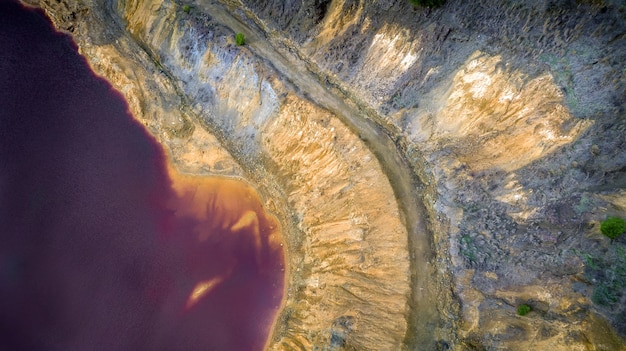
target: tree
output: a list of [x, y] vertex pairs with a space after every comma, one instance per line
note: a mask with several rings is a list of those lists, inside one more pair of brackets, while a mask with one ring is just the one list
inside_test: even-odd
[[235, 41], [238, 46], [241, 46], [245, 44], [245, 38], [243, 34], [243, 33], [238, 32], [235, 36]]
[[529, 305], [525, 304], [520, 304], [517, 309], [517, 311], [518, 315], [523, 316], [527, 314], [531, 311], [531, 307]]
[[609, 216], [603, 221], [601, 223], [600, 229], [603, 234], [608, 237], [613, 241], [623, 233], [626, 229], [626, 222], [622, 218]]

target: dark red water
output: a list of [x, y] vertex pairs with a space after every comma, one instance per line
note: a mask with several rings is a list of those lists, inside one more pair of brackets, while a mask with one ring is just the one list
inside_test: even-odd
[[277, 240], [279, 236], [276, 220], [265, 212], [255, 191], [240, 181], [217, 178], [193, 178], [169, 172], [161, 147], [129, 116], [126, 103], [105, 81], [94, 76], [68, 36], [54, 32], [49, 22], [40, 11], [25, 9], [15, 2], [0, 0], [0, 350], [183, 350], [261, 350], [283, 294], [283, 255]]

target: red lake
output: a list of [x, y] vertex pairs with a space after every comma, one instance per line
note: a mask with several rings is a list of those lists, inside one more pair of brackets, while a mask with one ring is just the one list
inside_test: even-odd
[[184, 175], [172, 169], [162, 148], [129, 113], [125, 100], [105, 81], [93, 73], [69, 36], [56, 32], [42, 11], [25, 8], [16, 2], [0, 1], [0, 350], [233, 350], [250, 351], [263, 349], [282, 300], [284, 284], [284, 258], [277, 219], [262, 208], [263, 201], [250, 185], [238, 179]]

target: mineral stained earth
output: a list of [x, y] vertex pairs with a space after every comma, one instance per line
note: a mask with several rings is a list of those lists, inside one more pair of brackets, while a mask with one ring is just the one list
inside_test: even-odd
[[[26, 0], [26, 4], [42, 8], [58, 29], [70, 33], [93, 70], [125, 96], [132, 114], [166, 149], [170, 163], [177, 171], [192, 176], [219, 175], [244, 179], [258, 190], [266, 209], [280, 221], [285, 248], [287, 272], [284, 299], [265, 348], [274, 350], [626, 350], [626, 234], [612, 241], [600, 233], [600, 222], [608, 216], [626, 217], [626, 2], [618, 0], [448, 1], [439, 8], [420, 7], [403, 0]], [[235, 44], [235, 33], [244, 33], [246, 45]], [[524, 317], [516, 312], [521, 303], [531, 307]]]

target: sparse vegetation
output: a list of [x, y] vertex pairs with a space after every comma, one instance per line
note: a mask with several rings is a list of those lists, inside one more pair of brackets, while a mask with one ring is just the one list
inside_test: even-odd
[[189, 13], [190, 11], [190, 6], [188, 5], [184, 5], [183, 10], [185, 13]]
[[593, 291], [591, 295], [591, 299], [595, 305], [606, 313], [613, 316], [619, 324], [626, 325], [626, 299], [626, 251], [620, 244], [611, 245], [605, 250], [594, 254], [582, 253], [581, 257], [585, 263], [585, 278], [593, 287]]
[[593, 267], [588, 267], [587, 276], [595, 281], [594, 291], [592, 297], [592, 301], [597, 304], [605, 306], [614, 307], [622, 298], [626, 292], [626, 251], [621, 247], [614, 245], [601, 257], [597, 259], [597, 264]]
[[415, 6], [429, 7], [436, 8], [442, 6], [445, 2], [445, 0], [408, 0]]
[[245, 39], [244, 34], [239, 32], [235, 36], [235, 41], [238, 46], [241, 46], [245, 44]]
[[476, 262], [476, 248], [472, 238], [467, 233], [460, 238], [461, 249], [461, 253], [467, 260], [470, 265], [475, 264]]
[[523, 316], [527, 314], [531, 311], [531, 307], [529, 305], [525, 304], [520, 304], [517, 308], [517, 314], [521, 316]]
[[626, 229], [626, 222], [622, 218], [616, 217], [609, 217], [601, 222], [600, 230], [604, 235], [608, 237], [612, 240], [614, 240], [622, 234]]

